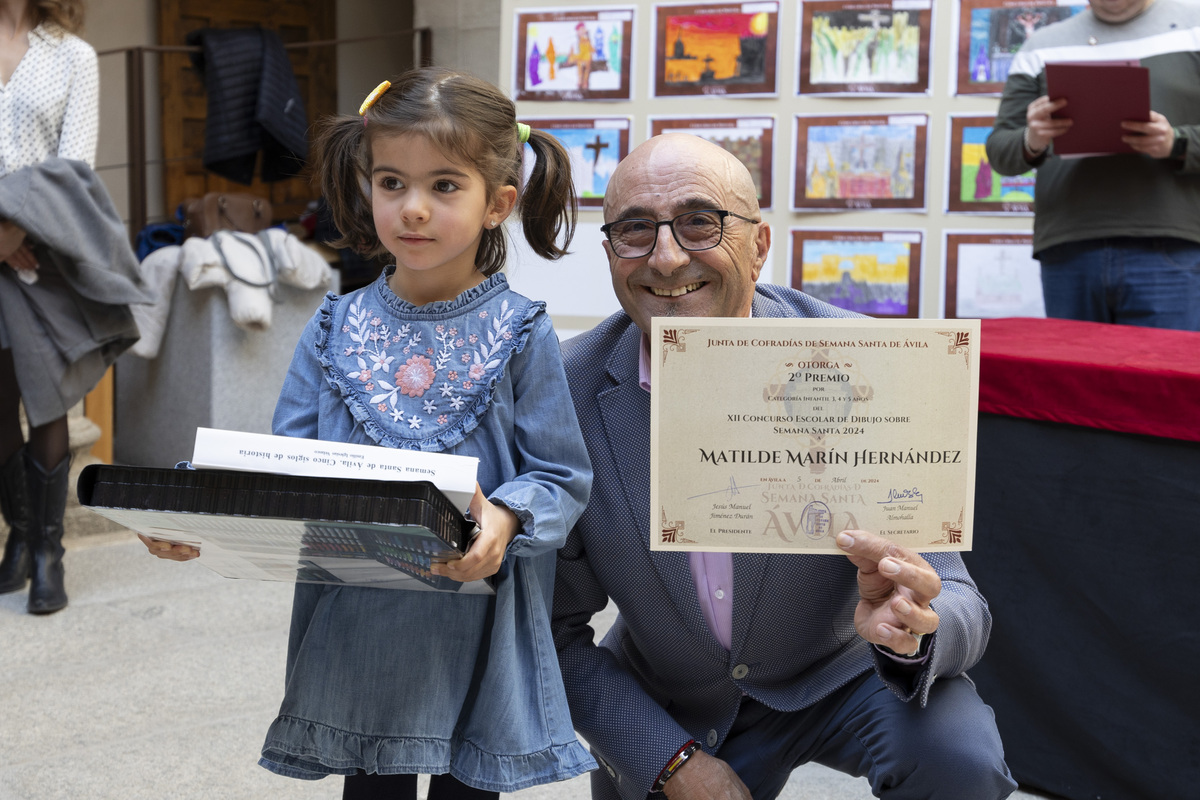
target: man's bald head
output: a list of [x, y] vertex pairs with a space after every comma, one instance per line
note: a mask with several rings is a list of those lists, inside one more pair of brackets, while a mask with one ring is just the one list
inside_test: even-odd
[[629, 194], [630, 184], [640, 183], [646, 174], [660, 173], [665, 165], [676, 171], [692, 173], [689, 175], [679, 175], [680, 179], [694, 179], [699, 173], [708, 173], [702, 182], [725, 187], [729, 209], [741, 213], [758, 213], [757, 189], [747, 168], [735, 156], [716, 144], [693, 134], [683, 133], [667, 133], [651, 138], [637, 147], [621, 160], [610, 178], [605, 195], [604, 214], [605, 221], [612, 221], [618, 213], [623, 198]]

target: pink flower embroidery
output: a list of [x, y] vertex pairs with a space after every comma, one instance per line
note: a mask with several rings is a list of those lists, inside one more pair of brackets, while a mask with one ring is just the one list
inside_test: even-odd
[[426, 349], [426, 354], [431, 356], [434, 354], [434, 350], [431, 346]]
[[458, 338], [455, 342], [455, 347], [461, 348], [464, 344], [464, 339], [460, 338]]
[[480, 311], [478, 315], [480, 319], [484, 319], [488, 316], [488, 312], [486, 311]]
[[475, 334], [470, 334], [468, 338], [468, 339], [472, 345], [478, 342], [478, 336]]
[[415, 398], [421, 397], [432, 384], [435, 378], [435, 372], [428, 358], [424, 356], [416, 355], [408, 359], [405, 363], [396, 373], [397, 387], [401, 393]]
[[472, 381], [466, 380], [468, 381], [463, 381], [462, 385], [464, 389], [470, 389], [472, 385]]
[[446, 424], [448, 420], [447, 416], [443, 414], [438, 417], [437, 420], [438, 424], [442, 425]]
[[374, 390], [374, 386], [373, 382], [368, 382], [364, 388], [364, 390], [369, 392]]
[[359, 373], [358, 378], [362, 382], [367, 383], [370, 378], [370, 374], [371, 374], [369, 370], [364, 370]]
[[470, 362], [470, 353], [465, 353], [461, 355], [461, 361], [465, 364]]
[[444, 331], [444, 325], [440, 324], [439, 324], [435, 326], [435, 330], [439, 333], [445, 332]]
[[448, 372], [448, 376], [449, 380], [454, 381], [458, 379], [458, 374], [456, 370], [452, 370]]
[[485, 371], [482, 364], [473, 364], [469, 369], [469, 375], [472, 380], [479, 380], [484, 377]]
[[387, 411], [387, 407], [386, 403], [380, 402], [382, 403], [377, 404], [377, 409], [382, 412], [383, 412]]

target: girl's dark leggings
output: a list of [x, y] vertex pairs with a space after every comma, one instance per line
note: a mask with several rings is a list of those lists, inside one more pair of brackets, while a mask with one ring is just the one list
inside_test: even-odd
[[[389, 775], [367, 774], [361, 771], [353, 775], [346, 775], [342, 799], [347, 800], [417, 800], [417, 776], [412, 774], [400, 775]], [[498, 800], [499, 792], [481, 790], [466, 785], [448, 774], [431, 776], [428, 800]]]

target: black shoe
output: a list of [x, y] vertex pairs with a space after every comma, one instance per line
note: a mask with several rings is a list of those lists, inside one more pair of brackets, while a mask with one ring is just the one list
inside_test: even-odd
[[68, 598], [65, 590], [62, 558], [63, 516], [65, 511], [70, 457], [64, 458], [57, 467], [48, 473], [36, 462], [27, 456], [26, 461], [30, 506], [32, 513], [28, 540], [33, 562], [28, 603], [28, 613], [46, 614], [58, 611], [67, 606]]
[[22, 590], [29, 580], [32, 569], [32, 561], [27, 540], [31, 514], [28, 496], [27, 480], [24, 462], [24, 448], [20, 448], [0, 470], [0, 511], [9, 527], [9, 532], [0, 566], [0, 594]]

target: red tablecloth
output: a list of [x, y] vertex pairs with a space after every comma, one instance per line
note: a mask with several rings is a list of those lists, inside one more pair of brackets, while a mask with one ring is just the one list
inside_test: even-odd
[[1200, 333], [1053, 319], [1009, 318], [982, 321], [979, 411], [997, 414], [1200, 442]]

